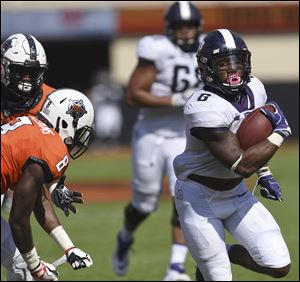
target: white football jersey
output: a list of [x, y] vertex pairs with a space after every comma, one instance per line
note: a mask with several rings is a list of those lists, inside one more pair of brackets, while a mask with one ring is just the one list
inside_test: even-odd
[[[156, 67], [157, 71], [156, 81], [152, 85], [150, 90], [153, 95], [160, 96], [170, 96], [176, 93], [182, 93], [190, 89], [194, 89], [195, 90], [202, 86], [202, 83], [200, 77], [197, 73], [197, 66], [196, 53], [185, 53], [176, 45], [171, 42], [165, 35], [153, 35], [144, 37], [138, 42], [137, 57], [153, 61]], [[156, 108], [150, 107], [141, 107], [138, 118], [138, 124], [142, 123], [143, 129], [149, 131], [168, 137], [184, 135], [184, 130], [183, 111], [181, 107], [160, 107]], [[200, 42], [204, 36], [203, 35], [199, 37]]]
[[267, 98], [265, 88], [258, 78], [251, 76], [251, 80], [245, 88], [244, 93], [239, 103], [235, 102], [231, 102], [212, 92], [212, 87], [209, 92], [206, 87], [194, 93], [192, 97], [187, 102], [184, 107], [184, 111], [185, 127], [187, 139], [185, 151], [174, 159], [174, 167], [176, 175], [180, 180], [185, 180], [189, 174], [193, 173], [204, 176], [208, 176], [218, 178], [234, 178], [240, 176], [226, 167], [214, 157], [204, 143], [204, 142], [192, 136], [189, 130], [194, 127], [217, 128], [226, 128], [235, 133], [242, 121], [248, 113], [259, 107], [263, 106], [266, 102]]

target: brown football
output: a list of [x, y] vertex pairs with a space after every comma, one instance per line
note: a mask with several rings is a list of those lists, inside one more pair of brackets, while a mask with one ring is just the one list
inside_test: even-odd
[[271, 133], [273, 129], [270, 121], [264, 114], [260, 112], [260, 109], [263, 108], [273, 112], [275, 111], [274, 107], [270, 105], [266, 105], [262, 107], [257, 109], [256, 109], [246, 116], [242, 122], [237, 132], [237, 136], [239, 140], [241, 148], [245, 150], [246, 149], [266, 139]]

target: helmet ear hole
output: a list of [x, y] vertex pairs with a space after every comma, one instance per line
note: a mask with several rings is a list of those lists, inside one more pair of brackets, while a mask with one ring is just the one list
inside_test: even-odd
[[64, 128], [64, 129], [68, 127], [68, 125], [66, 121], [64, 120], [62, 120], [62, 128]]
[[40, 112], [42, 116], [55, 126], [55, 130], [60, 136], [67, 147], [70, 157], [74, 159], [83, 154], [88, 147], [90, 138], [93, 134], [94, 130], [94, 110], [91, 101], [82, 93], [73, 89], [64, 88], [64, 89], [55, 90], [47, 96], [47, 100], [44, 104]]

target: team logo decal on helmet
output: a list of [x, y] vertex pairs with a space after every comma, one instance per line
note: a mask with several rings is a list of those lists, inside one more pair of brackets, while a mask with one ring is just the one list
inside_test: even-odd
[[73, 117], [74, 121], [73, 120], [74, 126], [75, 127], [77, 127], [78, 120], [85, 114], [87, 113], [85, 106], [83, 102], [83, 100], [73, 100], [71, 99], [69, 100], [68, 111], [65, 113], [69, 114]]
[[93, 136], [94, 130], [94, 111], [92, 103], [83, 93], [73, 89], [60, 89], [49, 94], [41, 110], [38, 114], [38, 118], [43, 121], [46, 120], [50, 127], [52, 127], [60, 136], [67, 147], [71, 158], [75, 159], [83, 154], [87, 150], [90, 138]]

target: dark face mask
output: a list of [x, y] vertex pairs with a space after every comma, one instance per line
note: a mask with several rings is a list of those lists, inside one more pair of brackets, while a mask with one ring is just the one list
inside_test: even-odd
[[[168, 34], [172, 42], [181, 48], [183, 52], [192, 53], [190, 52], [195, 52], [197, 51], [199, 46], [199, 42], [200, 28], [198, 23], [190, 22], [179, 22], [181, 23], [174, 24], [170, 29]], [[178, 38], [175, 34], [184, 26], [188, 26], [186, 27], [195, 29], [194, 33], [195, 33], [193, 37], [184, 39], [185, 38]]]
[[46, 68], [27, 66], [22, 65], [18, 64], [10, 64], [7, 66], [1, 65], [2, 69], [2, 75], [1, 92], [3, 96], [3, 100], [2, 105], [7, 108], [13, 113], [23, 112], [28, 110], [33, 107], [41, 93], [41, 88], [43, 80], [43, 76], [46, 70]]

